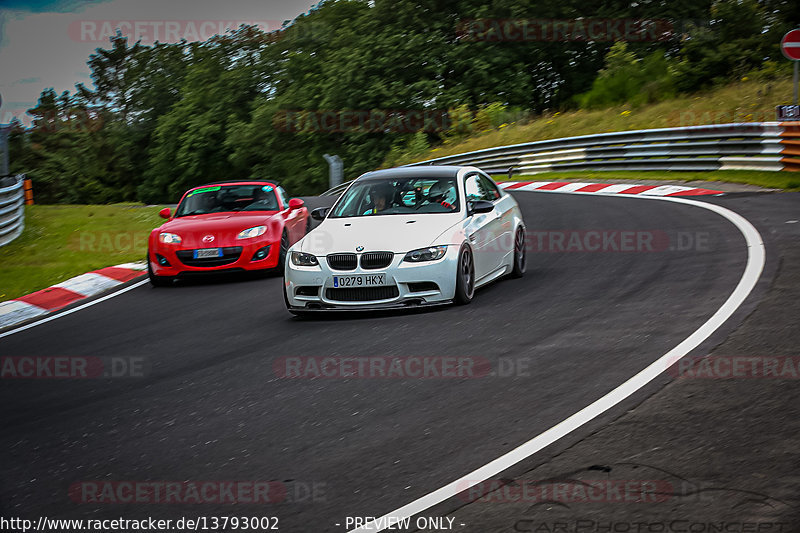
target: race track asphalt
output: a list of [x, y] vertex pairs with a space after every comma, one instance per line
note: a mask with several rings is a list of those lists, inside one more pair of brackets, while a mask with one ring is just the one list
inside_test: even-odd
[[[0, 383], [0, 415], [2, 419], [3, 476], [0, 482], [0, 515], [21, 517], [176, 518], [183, 516], [279, 516], [281, 532], [343, 531], [346, 516], [379, 516], [442, 486], [538, 434], [610, 391], [683, 340], [718, 309], [739, 281], [748, 255], [741, 233], [723, 217], [696, 207], [652, 200], [539, 193], [517, 193], [529, 231], [529, 267], [524, 279], [500, 281], [478, 291], [472, 305], [425, 311], [298, 320], [284, 311], [280, 278], [195, 281], [157, 290], [145, 285], [78, 312], [0, 339], [1, 356], [143, 358], [145, 376], [102, 379], [3, 379]], [[264, 505], [75, 503], [67, 493], [71, 484], [94, 480], [137, 481], [275, 480], [284, 483], [294, 501]], [[295, 356], [465, 357], [488, 361], [494, 375], [466, 378], [283, 378], [274, 370], [276, 359]], [[651, 236], [656, 249], [594, 251], [558, 248], [558, 237], [584, 239], [592, 230], [612, 241], [624, 230]], [[627, 405], [620, 405], [571, 437], [575, 438], [623, 414]], [[630, 401], [639, 401], [665, 384], [665, 380], [643, 390]], [[538, 463], [538, 457], [520, 463], [520, 472]], [[306, 488], [315, 486], [316, 496], [306, 497]], [[721, 340], [712, 338], [701, 349]]]

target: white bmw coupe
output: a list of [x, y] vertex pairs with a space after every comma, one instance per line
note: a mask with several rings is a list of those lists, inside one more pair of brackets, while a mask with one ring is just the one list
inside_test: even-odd
[[353, 181], [332, 207], [315, 209], [310, 216], [323, 222], [288, 250], [284, 277], [285, 299], [288, 310], [296, 315], [323, 310], [358, 310], [408, 307], [452, 303], [467, 304], [472, 300], [475, 289], [505, 275], [521, 277], [526, 268], [525, 227], [520, 210], [514, 198], [498, 187], [488, 175], [474, 167], [448, 166], [422, 166], [397, 168], [366, 173]]

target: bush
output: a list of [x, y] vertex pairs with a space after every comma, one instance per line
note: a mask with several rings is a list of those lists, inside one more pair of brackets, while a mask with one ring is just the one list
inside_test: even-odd
[[628, 103], [634, 106], [660, 101], [675, 96], [675, 89], [672, 72], [669, 62], [661, 52], [656, 52], [642, 59], [627, 50], [627, 43], [619, 41], [612, 46], [605, 59], [605, 68], [599, 72], [598, 76], [593, 82], [591, 90], [576, 97], [577, 102], [581, 108], [600, 108], [623, 103]]

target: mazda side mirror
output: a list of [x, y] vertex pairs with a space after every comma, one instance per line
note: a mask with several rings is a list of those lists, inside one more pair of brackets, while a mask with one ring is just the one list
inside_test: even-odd
[[304, 206], [304, 202], [302, 199], [296, 198], [292, 198], [291, 200], [290, 198], [288, 205], [290, 210], [293, 210], [298, 209]]
[[167, 207], [160, 210], [159, 215], [161, 218], [168, 219], [170, 218], [171, 212], [170, 208]]
[[324, 220], [329, 210], [329, 208], [325, 207], [315, 208], [311, 213], [311, 216], [313, 219], [321, 221]]

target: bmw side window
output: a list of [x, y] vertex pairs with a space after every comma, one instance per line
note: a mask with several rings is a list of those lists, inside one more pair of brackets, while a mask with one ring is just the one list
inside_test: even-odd
[[494, 201], [501, 197], [501, 194], [495, 183], [490, 179], [485, 176], [480, 175], [480, 185], [482, 194], [485, 200]]
[[481, 188], [479, 182], [479, 176], [476, 174], [471, 174], [465, 178], [465, 194], [467, 202], [472, 202], [483, 199]]

